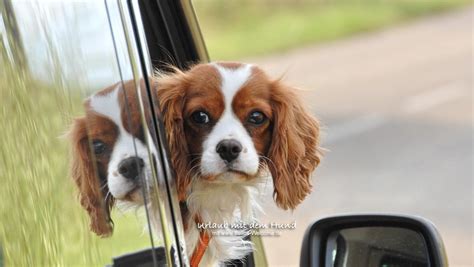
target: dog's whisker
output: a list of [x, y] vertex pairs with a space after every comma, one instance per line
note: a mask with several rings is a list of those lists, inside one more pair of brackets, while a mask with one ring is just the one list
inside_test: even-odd
[[194, 162], [195, 164], [195, 162], [200, 160], [200, 158], [195, 158], [191, 160], [188, 164], [189, 165], [193, 165]]
[[112, 196], [110, 191], [108, 192], [107, 193], [104, 199], [105, 203], [109, 202], [108, 201], [108, 198]]
[[187, 171], [186, 176], [187, 177], [192, 174], [192, 173], [195, 169], [201, 167], [199, 166], [201, 165], [197, 164], [193, 166]]
[[276, 169], [276, 165], [269, 157], [262, 155], [259, 154], [259, 156], [258, 154], [259, 158], [263, 159], [264, 161], [269, 163], [273, 165], [271, 166]]
[[105, 182], [100, 188], [101, 191], [107, 187], [107, 182]]

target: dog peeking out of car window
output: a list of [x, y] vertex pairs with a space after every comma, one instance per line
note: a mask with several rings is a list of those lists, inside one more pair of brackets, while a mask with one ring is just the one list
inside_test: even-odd
[[[165, 127], [171, 162], [175, 172], [178, 193], [185, 230], [186, 251], [190, 257], [201, 246], [204, 230], [197, 227], [197, 223], [209, 222], [218, 224], [240, 222], [256, 222], [255, 211], [259, 209], [259, 188], [271, 178], [273, 182], [273, 194], [276, 204], [283, 209], [295, 209], [311, 191], [311, 174], [320, 162], [321, 152], [319, 145], [319, 123], [304, 107], [292, 87], [286, 85], [279, 79], [271, 79], [258, 66], [238, 63], [211, 63], [197, 65], [185, 72], [175, 69], [172, 73], [163, 74], [157, 73], [151, 80], [151, 89], [159, 103], [159, 113]], [[149, 121], [149, 116], [141, 119], [136, 88], [132, 81], [111, 86], [89, 97], [84, 103], [86, 115], [75, 120], [69, 133], [73, 148], [72, 175], [79, 190], [81, 204], [88, 211], [91, 221], [91, 230], [102, 237], [112, 234], [110, 211], [115, 202], [128, 202], [142, 206], [144, 202], [141, 192], [152, 169], [148, 154], [157, 155], [153, 145], [147, 147], [146, 140], [151, 140], [152, 135], [141, 127], [141, 120]], [[248, 229], [242, 229], [231, 235], [213, 235], [207, 232], [208, 240], [200, 264], [206, 266], [242, 258], [252, 251], [252, 243], [245, 238], [248, 234]]]

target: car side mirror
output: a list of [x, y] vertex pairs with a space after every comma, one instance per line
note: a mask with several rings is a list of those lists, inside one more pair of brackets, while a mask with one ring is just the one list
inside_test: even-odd
[[416, 267], [441, 267], [448, 266], [446, 255], [441, 237], [433, 224], [427, 220], [420, 217], [415, 217], [399, 215], [376, 215], [349, 215], [329, 217], [318, 220], [308, 227], [305, 234], [301, 251], [300, 266], [323, 267], [334, 267], [367, 266], [382, 267], [386, 266], [395, 267], [409, 266]]

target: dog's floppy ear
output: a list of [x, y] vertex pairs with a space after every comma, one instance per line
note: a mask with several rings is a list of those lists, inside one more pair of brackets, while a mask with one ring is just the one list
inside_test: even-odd
[[173, 74], [156, 74], [154, 86], [158, 98], [161, 115], [166, 131], [171, 157], [172, 164], [175, 171], [178, 190], [178, 197], [180, 201], [185, 201], [186, 197], [186, 191], [191, 181], [191, 173], [188, 172], [189, 158], [188, 147], [184, 130], [184, 125], [183, 110], [185, 102], [186, 88], [186, 74], [175, 68]]
[[108, 236], [112, 233], [113, 229], [112, 221], [110, 219], [110, 210], [112, 203], [105, 203], [104, 197], [99, 184], [99, 180], [96, 174], [94, 163], [94, 158], [91, 152], [87, 132], [86, 118], [83, 117], [75, 119], [69, 132], [68, 135], [72, 145], [71, 175], [79, 190], [79, 196], [81, 205], [88, 213], [90, 217], [90, 227], [93, 232], [102, 237]]
[[313, 171], [319, 163], [321, 154], [319, 148], [319, 124], [317, 120], [307, 112], [294, 92], [294, 89], [283, 84], [280, 80], [272, 81], [271, 88], [272, 105], [273, 113], [273, 129], [271, 145], [269, 149], [268, 156], [271, 162], [268, 162], [268, 167], [272, 175], [274, 183], [274, 197], [278, 206], [284, 209], [294, 209], [307, 195], [311, 190], [310, 178]]

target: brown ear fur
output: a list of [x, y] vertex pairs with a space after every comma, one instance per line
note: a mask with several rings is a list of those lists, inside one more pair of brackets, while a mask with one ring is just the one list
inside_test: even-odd
[[165, 127], [170, 151], [172, 164], [176, 174], [177, 185], [178, 189], [178, 197], [180, 201], [186, 201], [186, 191], [191, 181], [191, 174], [188, 170], [189, 158], [188, 147], [184, 130], [183, 111], [185, 102], [186, 88], [186, 74], [175, 68], [173, 74], [163, 75], [158, 74], [155, 82], [156, 90], [163, 122]]
[[271, 161], [268, 165], [274, 181], [274, 197], [278, 206], [284, 209], [294, 209], [311, 191], [311, 184], [310, 182], [311, 174], [320, 162], [321, 153], [319, 147], [319, 122], [305, 110], [302, 104], [294, 92], [292, 88], [288, 87], [277, 80], [272, 83], [272, 101], [274, 116], [272, 142], [269, 151], [268, 156]]
[[102, 237], [108, 236], [113, 232], [113, 228], [109, 213], [112, 203], [105, 203], [96, 173], [93, 158], [90, 152], [90, 147], [87, 133], [86, 120], [85, 118], [79, 118], [74, 120], [73, 124], [69, 133], [69, 137], [72, 144], [72, 151], [71, 174], [79, 190], [79, 194], [80, 202], [83, 207], [88, 213], [90, 217], [90, 227], [93, 232]]

